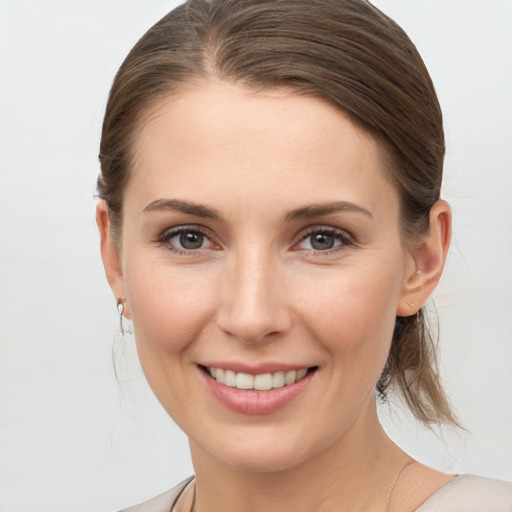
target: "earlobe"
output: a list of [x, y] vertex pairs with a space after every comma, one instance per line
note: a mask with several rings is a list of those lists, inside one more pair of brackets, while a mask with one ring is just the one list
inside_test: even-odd
[[413, 266], [408, 272], [397, 308], [397, 316], [410, 316], [416, 313], [430, 297], [441, 277], [450, 243], [451, 235], [451, 210], [448, 204], [442, 200], [438, 200], [432, 207], [430, 213], [430, 229], [426, 235], [411, 251]]
[[[100, 236], [100, 244], [101, 254], [107, 279], [116, 300], [125, 297], [124, 283], [120, 252], [116, 245], [112, 235], [109, 211], [105, 200], [99, 200], [96, 210], [96, 220]], [[128, 313], [125, 308], [125, 316], [129, 317]]]

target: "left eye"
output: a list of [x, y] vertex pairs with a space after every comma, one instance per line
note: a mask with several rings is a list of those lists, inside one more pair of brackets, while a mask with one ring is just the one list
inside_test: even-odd
[[192, 251], [210, 247], [212, 243], [204, 233], [196, 229], [188, 228], [172, 231], [164, 235], [164, 241], [176, 250]]
[[331, 230], [320, 230], [311, 232], [304, 236], [302, 240], [297, 246], [302, 249], [317, 251], [328, 251], [337, 248], [342, 245], [348, 245], [351, 241], [349, 237], [342, 232]]

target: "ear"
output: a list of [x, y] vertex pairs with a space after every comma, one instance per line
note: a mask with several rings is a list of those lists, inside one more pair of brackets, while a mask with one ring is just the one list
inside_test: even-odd
[[[97, 205], [96, 212], [96, 220], [100, 236], [100, 244], [101, 254], [107, 279], [116, 300], [126, 298], [120, 252], [112, 236], [111, 224], [109, 212], [106, 202], [104, 200], [100, 200]], [[130, 319], [129, 309], [125, 306], [123, 314]]]
[[425, 237], [410, 249], [411, 263], [408, 267], [406, 278], [398, 304], [397, 311], [397, 316], [410, 316], [416, 313], [430, 297], [441, 277], [450, 243], [452, 220], [450, 207], [444, 200], [438, 200], [432, 207], [430, 213], [430, 229]]

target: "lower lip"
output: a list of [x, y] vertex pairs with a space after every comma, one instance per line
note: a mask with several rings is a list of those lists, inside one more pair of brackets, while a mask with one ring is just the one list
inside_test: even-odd
[[306, 376], [296, 383], [286, 386], [265, 391], [249, 390], [242, 390], [221, 384], [208, 375], [204, 371], [200, 371], [207, 385], [212, 393], [221, 404], [236, 412], [248, 415], [261, 415], [273, 413], [283, 408], [298, 397], [306, 388], [311, 380], [313, 372], [309, 372]]

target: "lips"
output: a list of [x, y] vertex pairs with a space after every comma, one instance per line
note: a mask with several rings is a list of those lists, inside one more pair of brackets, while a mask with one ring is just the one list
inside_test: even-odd
[[259, 369], [223, 364], [209, 364], [207, 365], [198, 365], [205, 383], [214, 397], [224, 406], [238, 413], [249, 415], [259, 415], [273, 413], [282, 409], [302, 395], [309, 385], [318, 367], [286, 368], [274, 365], [258, 368]]

